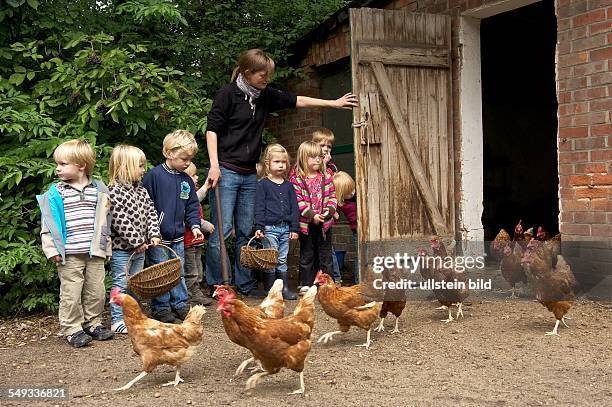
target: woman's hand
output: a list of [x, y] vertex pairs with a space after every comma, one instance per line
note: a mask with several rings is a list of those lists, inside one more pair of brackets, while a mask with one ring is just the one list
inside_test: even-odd
[[350, 109], [358, 106], [358, 101], [356, 96], [350, 92], [346, 94], [339, 98], [334, 101], [334, 107], [342, 109]]
[[161, 244], [161, 239], [157, 237], [154, 237], [150, 239], [151, 243], [152, 246], [156, 246], [160, 244]]
[[134, 250], [135, 253], [141, 253], [145, 252], [148, 246], [146, 243], [143, 243]]
[[260, 230], [259, 229], [255, 231], [255, 238], [262, 238], [264, 235], [264, 233]]
[[290, 232], [290, 240], [297, 240], [298, 238], [298, 233], [294, 232]]
[[209, 183], [210, 188], [215, 188], [218, 182], [221, 177], [220, 167], [216, 166], [218, 167], [211, 166], [209, 170], [207, 180], [206, 178], [206, 183]]
[[58, 255], [55, 255], [48, 259], [51, 261], [57, 264], [60, 263], [61, 259], [62, 258]]

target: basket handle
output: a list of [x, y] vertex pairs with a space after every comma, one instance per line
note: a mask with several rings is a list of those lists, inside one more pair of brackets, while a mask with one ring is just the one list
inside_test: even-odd
[[[125, 270], [126, 282], [129, 278], [129, 274], [128, 272], [130, 267], [130, 263], [133, 256], [136, 252], [134, 249], [132, 252], [126, 263]], [[175, 258], [179, 258], [175, 251], [170, 247], [164, 244], [160, 243], [156, 246], [162, 246], [169, 250], [174, 254]]]
[[[262, 236], [267, 239], [269, 244], [270, 248], [274, 248], [273, 247], [271, 240], [265, 235]], [[252, 240], [256, 238], [254, 235], [248, 242], [246, 245], [246, 246], [250, 246], [250, 245], [252, 241]]]

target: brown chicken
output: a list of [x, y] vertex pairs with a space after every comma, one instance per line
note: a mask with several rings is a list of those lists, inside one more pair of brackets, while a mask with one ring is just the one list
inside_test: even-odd
[[[267, 296], [258, 307], [248, 307], [251, 312], [263, 318], [279, 319], [284, 316], [285, 305], [283, 299], [282, 293], [283, 289], [283, 280], [277, 279], [269, 291]], [[243, 337], [240, 335], [239, 330], [234, 320], [222, 314], [221, 316], [224, 328], [230, 340], [240, 346], [247, 348], [246, 344], [242, 342]], [[212, 296], [220, 299], [225, 297], [230, 293], [236, 295], [235, 291], [228, 285], [219, 285]], [[238, 367], [233, 377], [242, 374], [247, 366], [256, 359], [252, 357], [242, 362]], [[253, 368], [253, 370], [257, 370], [261, 368]]]
[[500, 260], [502, 258], [503, 254], [504, 247], [511, 241], [511, 237], [505, 229], [501, 229], [498, 233], [494, 239], [490, 244], [490, 253], [492, 257], [496, 260]]
[[500, 264], [501, 274], [511, 286], [511, 296], [508, 298], [518, 298], [515, 294], [515, 287], [516, 283], [527, 283], [527, 278], [525, 272], [521, 264], [523, 256], [523, 251], [520, 242], [516, 241], [511, 244], [505, 246], [502, 260]]
[[222, 313], [223, 317], [228, 319], [235, 328], [236, 340], [250, 350], [256, 360], [260, 361], [264, 372], [254, 373], [247, 381], [245, 389], [250, 390], [254, 388], [261, 377], [279, 372], [284, 367], [300, 373], [300, 388], [289, 394], [302, 394], [305, 390], [303, 370], [306, 357], [311, 348], [311, 334], [314, 323], [314, 301], [316, 294], [317, 286], [312, 286], [300, 300], [292, 315], [279, 319], [266, 318], [236, 298], [234, 293], [228, 292], [219, 297], [218, 310]]
[[454, 288], [434, 288], [433, 291], [435, 296], [443, 307], [440, 308], [447, 308], [449, 313], [448, 319], [441, 321], [447, 323], [453, 321], [451, 309], [451, 305], [458, 306], [456, 317], [463, 316], [462, 308], [463, 302], [469, 295], [469, 291], [466, 276], [464, 272], [460, 272], [451, 267], [445, 267], [446, 261], [449, 257], [444, 243], [440, 241], [438, 237], [433, 237], [430, 241], [433, 253], [432, 257], [433, 261], [429, 261], [429, 272], [434, 284], [464, 283], [460, 287]]
[[[381, 310], [379, 315], [381, 320], [377, 328], [374, 328], [375, 332], [379, 332], [384, 331], [384, 321], [388, 314], [391, 313], [395, 316], [395, 328], [389, 333], [394, 334], [400, 332], [398, 327], [399, 323], [399, 319], [406, 305], [406, 291], [403, 289], [385, 289], [383, 299]], [[402, 271], [395, 269], [386, 269], [383, 273], [383, 281], [398, 283], [404, 277]]]
[[332, 340], [334, 335], [348, 332], [351, 326], [356, 326], [367, 331], [367, 338], [365, 343], [357, 346], [364, 346], [367, 350], [372, 342], [370, 338], [371, 332], [371, 326], [379, 315], [382, 307], [382, 302], [368, 302], [362, 293], [362, 288], [361, 284], [355, 285], [348, 287], [337, 287], [332, 279], [329, 275], [319, 271], [316, 276], [314, 283], [319, 285], [317, 297], [325, 313], [331, 317], [337, 320], [340, 330], [326, 333], [319, 338], [318, 342], [326, 343], [330, 340]]
[[550, 238], [550, 234], [541, 226], [539, 226], [536, 233], [536, 239], [545, 242], [544, 244], [549, 251], [554, 265], [556, 264], [557, 255], [561, 254], [561, 237], [560, 233]]
[[555, 267], [553, 267], [550, 252], [543, 242], [533, 239], [531, 240], [523, 257], [523, 264], [528, 281], [538, 301], [555, 315], [556, 321], [554, 329], [550, 332], [546, 332], [546, 335], [558, 335], [558, 329], [560, 321], [567, 327], [565, 320], [565, 316], [571, 307], [575, 297], [574, 290], [576, 287], [576, 280], [569, 266], [566, 262], [562, 255], [557, 255], [557, 262]]
[[146, 317], [142, 312], [136, 300], [129, 295], [121, 293], [119, 288], [114, 288], [111, 293], [110, 303], [116, 304], [122, 307], [125, 322], [134, 351], [140, 356], [143, 364], [143, 371], [135, 378], [124, 386], [114, 390], [126, 390], [153, 370], [156, 366], [166, 364], [176, 366], [175, 380], [163, 385], [176, 385], [184, 380], [180, 376], [180, 366], [191, 359], [196, 347], [201, 342], [203, 333], [202, 318], [205, 313], [204, 306], [195, 306], [191, 308], [183, 323], [179, 325], [160, 322]]

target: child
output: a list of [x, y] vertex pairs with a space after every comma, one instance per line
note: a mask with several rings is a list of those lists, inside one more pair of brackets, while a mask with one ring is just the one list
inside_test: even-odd
[[[200, 287], [203, 277], [202, 254], [203, 238], [199, 239], [195, 239], [193, 233], [190, 228], [185, 228], [184, 237], [185, 267], [185, 280], [188, 293], [188, 302], [192, 305], [202, 305], [207, 306], [213, 302], [210, 297], [205, 296]], [[203, 219], [203, 213], [201, 205], [199, 204], [199, 216], [201, 220], [201, 227], [204, 232], [211, 233], [214, 231], [214, 225]], [[184, 172], [190, 176], [193, 181], [196, 188], [198, 184], [197, 168], [192, 162]], [[207, 183], [204, 187], [197, 190], [198, 201], [200, 202], [206, 197], [207, 189]]]
[[[312, 136], [312, 141], [321, 146], [323, 154], [323, 163], [328, 173], [333, 177], [338, 170], [337, 166], [331, 161], [331, 154], [332, 146], [335, 140], [335, 136], [331, 130], [327, 128], [319, 128], [314, 130]], [[333, 245], [332, 248], [333, 276], [336, 285], [341, 286], [341, 274]]]
[[353, 234], [353, 240], [355, 247], [354, 276], [354, 283], [359, 284], [359, 273], [357, 253], [357, 207], [355, 199], [355, 182], [349, 174], [343, 171], [339, 171], [335, 173], [333, 180], [337, 201], [337, 210], [345, 215], [348, 221]]
[[[129, 276], [141, 271], [144, 265], [144, 254], [149, 240], [154, 247], [161, 242], [158, 217], [151, 199], [147, 191], [140, 183], [145, 171], [146, 159], [144, 152], [137, 147], [126, 145], [118, 145], [112, 151], [109, 161], [109, 185], [112, 219], [111, 229], [112, 247], [112, 256], [110, 264], [112, 279], [112, 288], [117, 287], [125, 292], [127, 285], [125, 268], [131, 255]], [[127, 334], [127, 328], [123, 319], [122, 308], [116, 304], [110, 303], [111, 329], [114, 333]]]
[[271, 240], [273, 246], [279, 251], [277, 268], [265, 270], [263, 274], [264, 291], [266, 295], [277, 278], [283, 280], [283, 298], [287, 300], [297, 300], [297, 295], [288, 289], [287, 258], [289, 247], [289, 240], [298, 240], [299, 225], [298, 218], [299, 214], [296, 195], [292, 184], [285, 179], [289, 166], [289, 158], [286, 149], [277, 143], [268, 146], [264, 152], [262, 167], [263, 177], [258, 183], [256, 189], [255, 218], [256, 231], [255, 236], [259, 238], [266, 236]]
[[301, 143], [297, 153], [297, 172], [291, 179], [296, 193], [300, 215], [300, 255], [299, 268], [301, 285], [299, 294], [303, 295], [313, 283], [316, 271], [321, 269], [329, 275], [332, 271], [331, 228], [337, 203], [332, 178], [325, 170], [322, 163], [322, 150], [319, 145], [311, 141]]
[[54, 152], [53, 158], [57, 164], [56, 171], [60, 181], [52, 185], [45, 194], [36, 196], [42, 214], [41, 227], [42, 248], [47, 258], [56, 263], [60, 282], [59, 320], [61, 328], [60, 333], [72, 347], [78, 348], [87, 345], [92, 339], [105, 340], [112, 338], [114, 334], [101, 324], [101, 315], [104, 309], [105, 295], [104, 279], [105, 275], [104, 262], [112, 254], [109, 234], [111, 220], [109, 191], [103, 182], [90, 178], [95, 164], [95, 152], [86, 140], [73, 140], [62, 143]]
[[[153, 318], [166, 323], [180, 322], [186, 317], [188, 310], [188, 294], [185, 282], [184, 261], [184, 247], [183, 243], [185, 226], [191, 229], [195, 239], [202, 239], [199, 211], [199, 204], [193, 179], [183, 172], [188, 168], [198, 148], [197, 144], [193, 135], [185, 130], [177, 130], [165, 136], [163, 143], [163, 154], [166, 158], [165, 162], [155, 167], [144, 176], [143, 185], [147, 190], [153, 202], [159, 217], [162, 243], [172, 249], [181, 260], [180, 282], [169, 292], [153, 299], [150, 304]], [[147, 256], [151, 264], [157, 264], [165, 261], [174, 256], [170, 251], [162, 247], [152, 247], [147, 249]]]

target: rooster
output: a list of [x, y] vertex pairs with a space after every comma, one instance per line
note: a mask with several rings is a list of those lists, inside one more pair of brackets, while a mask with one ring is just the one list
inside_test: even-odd
[[526, 283], [527, 279], [526, 275], [521, 264], [523, 256], [523, 251], [519, 242], [514, 242], [514, 247], [511, 245], [506, 245], [504, 249], [503, 257], [500, 264], [501, 274], [511, 286], [511, 294], [510, 298], [518, 298], [515, 294], [515, 286], [517, 282]]
[[371, 332], [371, 326], [379, 315], [382, 308], [382, 302], [367, 302], [362, 293], [362, 288], [361, 284], [355, 285], [348, 287], [337, 287], [332, 279], [329, 275], [319, 271], [316, 276], [314, 283], [320, 286], [317, 296], [320, 303], [326, 314], [337, 320], [340, 330], [326, 333], [319, 338], [318, 342], [326, 343], [330, 340], [332, 340], [334, 335], [348, 332], [351, 326], [357, 326], [367, 331], [367, 338], [365, 343], [357, 346], [363, 346], [368, 349], [372, 342], [370, 338]]
[[456, 317], [463, 316], [462, 308], [463, 302], [469, 295], [465, 273], [456, 271], [451, 267], [445, 267], [444, 264], [449, 256], [444, 243], [440, 242], [439, 237], [433, 237], [430, 242], [433, 253], [433, 267], [429, 268], [425, 274], [429, 274], [435, 283], [439, 283], [443, 282], [448, 283], [463, 283], [463, 288], [441, 289], [433, 289], [434, 294], [442, 306], [447, 308], [449, 313], [448, 319], [441, 321], [447, 323], [453, 321], [450, 305], [455, 305], [458, 307]]
[[289, 394], [301, 394], [305, 392], [304, 377], [304, 366], [306, 357], [311, 348], [311, 334], [314, 324], [314, 301], [316, 294], [317, 286], [312, 286], [300, 300], [292, 315], [279, 319], [266, 318], [236, 298], [234, 292], [227, 292], [220, 296], [217, 308], [222, 314], [235, 328], [235, 333], [237, 340], [250, 350], [254, 358], [261, 363], [263, 372], [254, 373], [246, 382], [246, 391], [254, 388], [261, 377], [279, 372], [284, 367], [300, 373], [300, 388]]
[[[285, 305], [283, 299], [282, 293], [283, 289], [283, 279], [277, 279], [269, 291], [266, 297], [259, 306], [250, 308], [253, 313], [263, 318], [279, 319], [284, 316]], [[225, 331], [231, 341], [238, 345], [246, 348], [246, 344], [242, 342], [243, 337], [239, 334], [239, 330], [234, 320], [222, 314], [221, 316]], [[226, 285], [221, 285], [216, 287], [213, 297], [220, 299], [226, 297], [229, 293], [236, 295], [235, 291], [230, 287]], [[246, 367], [256, 359], [251, 357], [242, 362], [237, 369], [233, 377], [235, 377], [243, 373]], [[261, 370], [261, 367], [253, 369], [256, 370]]]
[[552, 259], [549, 250], [544, 243], [534, 239], [532, 239], [528, 245], [527, 249], [523, 257], [523, 263], [528, 281], [539, 302], [555, 315], [556, 321], [554, 328], [551, 332], [546, 332], [546, 335], [558, 335], [559, 322], [563, 322], [564, 326], [568, 327], [565, 321], [565, 316], [571, 307], [575, 296], [574, 291], [576, 287], [576, 280], [569, 266], [561, 254], [557, 255], [556, 266], [552, 267]]
[[135, 378], [124, 386], [115, 390], [119, 391], [128, 389], [158, 366], [164, 364], [176, 366], [175, 380], [163, 385], [165, 386], [171, 385], [176, 386], [184, 380], [180, 377], [180, 366], [191, 359], [196, 347], [202, 341], [203, 329], [201, 322], [206, 310], [201, 306], [195, 306], [191, 308], [183, 323], [179, 325], [160, 322], [146, 317], [142, 312], [136, 300], [129, 295], [121, 293], [119, 288], [115, 287], [111, 292], [110, 302], [122, 306], [124, 318], [133, 349], [141, 358], [143, 365], [143, 371]]

